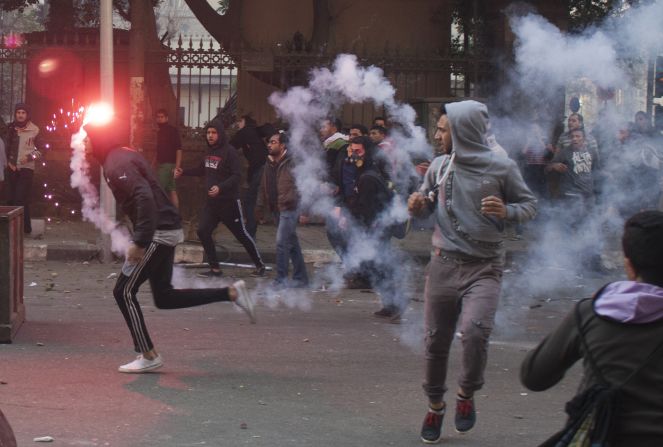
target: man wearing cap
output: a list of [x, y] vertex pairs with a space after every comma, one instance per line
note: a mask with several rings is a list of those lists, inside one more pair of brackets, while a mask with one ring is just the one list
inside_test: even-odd
[[36, 160], [42, 156], [37, 147], [37, 138], [39, 134], [39, 129], [30, 119], [29, 110], [23, 102], [15, 105], [14, 120], [9, 126], [6, 143], [7, 163], [7, 188], [8, 206], [24, 206], [24, 232], [30, 234], [32, 230], [29, 209], [31, 190]]

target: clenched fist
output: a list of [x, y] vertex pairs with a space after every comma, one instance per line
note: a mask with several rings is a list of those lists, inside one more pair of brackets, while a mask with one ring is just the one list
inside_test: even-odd
[[411, 215], [416, 217], [422, 214], [427, 205], [428, 201], [426, 197], [420, 192], [414, 192], [409, 196], [408, 201], [408, 210]]

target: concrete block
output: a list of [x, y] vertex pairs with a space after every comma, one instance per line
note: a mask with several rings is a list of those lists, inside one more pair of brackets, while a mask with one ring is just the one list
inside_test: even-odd
[[180, 244], [176, 246], [175, 255], [175, 263], [199, 263], [203, 262], [204, 252], [202, 246], [198, 245], [184, 244]]
[[41, 243], [36, 243], [32, 241], [28, 241], [24, 240], [24, 251], [23, 255], [25, 261], [45, 261], [47, 258], [48, 247], [47, 244]]
[[46, 223], [44, 219], [31, 219], [31, 223], [32, 231], [30, 235], [25, 235], [26, 238], [41, 239], [44, 235], [46, 228]]

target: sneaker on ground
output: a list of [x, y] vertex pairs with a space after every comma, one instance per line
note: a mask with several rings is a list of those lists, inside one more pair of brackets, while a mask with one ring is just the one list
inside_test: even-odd
[[378, 311], [374, 312], [374, 316], [380, 318], [392, 319], [400, 316], [398, 311], [396, 307], [394, 306], [389, 305], [384, 307]]
[[371, 289], [372, 286], [369, 280], [361, 276], [354, 276], [346, 278], [345, 285], [345, 289]]
[[262, 267], [257, 268], [251, 273], [250, 274], [251, 277], [264, 277], [266, 273], [266, 267], [264, 266], [260, 266]]
[[310, 287], [310, 283], [308, 282], [294, 280], [290, 283], [289, 287], [291, 288], [298, 289], [305, 289]]
[[456, 432], [463, 433], [467, 432], [473, 428], [476, 422], [476, 412], [473, 398], [464, 398], [457, 395], [456, 403], [455, 426]]
[[234, 302], [237, 306], [241, 308], [249, 317], [251, 323], [254, 324], [256, 323], [256, 319], [254, 305], [253, 301], [243, 280], [241, 280], [234, 283], [233, 286], [237, 292], [237, 298]]
[[442, 425], [445, 409], [439, 410], [434, 410], [429, 408], [421, 428], [421, 440], [427, 444], [431, 444], [440, 443], [442, 436]]
[[216, 271], [212, 270], [208, 270], [210, 271], [201, 272], [197, 274], [198, 277], [205, 278], [213, 278], [222, 277], [223, 275], [222, 271], [220, 270]]
[[289, 287], [285, 280], [281, 280], [275, 279], [270, 283], [270, 288], [277, 291], [283, 290]]
[[121, 365], [118, 369], [119, 372], [128, 373], [133, 373], [135, 374], [144, 373], [155, 370], [163, 366], [163, 362], [159, 354], [155, 359], [147, 359], [142, 354], [138, 356], [137, 355], [136, 359], [129, 363], [124, 365]]

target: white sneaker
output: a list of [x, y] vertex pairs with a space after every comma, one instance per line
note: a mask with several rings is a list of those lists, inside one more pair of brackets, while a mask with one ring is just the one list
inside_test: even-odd
[[135, 373], [133, 374], [143, 373], [155, 370], [163, 366], [162, 358], [159, 355], [155, 358], [151, 360], [146, 358], [142, 354], [137, 356], [135, 360], [125, 365], [121, 365], [118, 369], [119, 372], [128, 373]]
[[253, 301], [249, 293], [243, 280], [239, 280], [232, 285], [237, 290], [237, 298], [234, 302], [237, 306], [241, 308], [249, 317], [251, 323], [254, 324], [256, 323], [256, 319]]

